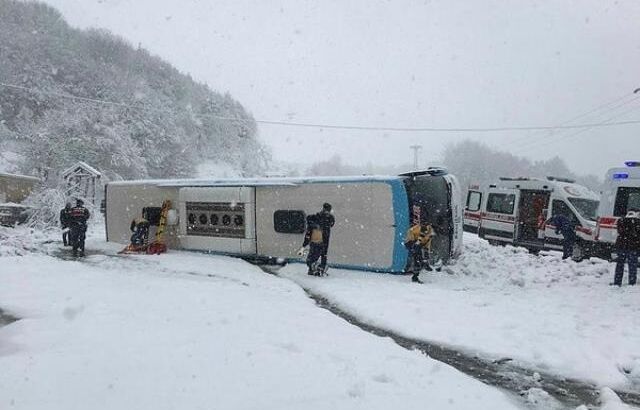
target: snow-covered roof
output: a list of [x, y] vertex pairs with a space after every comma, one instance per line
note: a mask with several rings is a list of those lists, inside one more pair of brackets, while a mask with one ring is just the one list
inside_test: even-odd
[[95, 176], [99, 176], [103, 175], [97, 170], [93, 167], [82, 161], [79, 161], [73, 165], [62, 172], [63, 177], [65, 177], [70, 174], [72, 173], [79, 168], [81, 168], [91, 174]]
[[36, 177], [16, 174], [4, 173], [0, 172], [0, 177], [8, 177], [18, 179], [22, 179], [31, 180], [35, 182], [40, 182], [40, 179]]
[[375, 176], [346, 176], [324, 177], [296, 177], [274, 178], [232, 178], [210, 179], [178, 179], [156, 180], [140, 180], [112, 182], [109, 184], [118, 185], [137, 185], [142, 184], [155, 185], [161, 187], [210, 187], [214, 186], [223, 187], [256, 186], [293, 186], [310, 183], [330, 183], [377, 182], [383, 182], [402, 179], [398, 176], [387, 176], [377, 175]]

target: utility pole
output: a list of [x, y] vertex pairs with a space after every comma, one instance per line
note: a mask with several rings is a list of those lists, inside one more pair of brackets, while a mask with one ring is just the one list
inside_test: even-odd
[[420, 145], [410, 145], [412, 146], [408, 147], [414, 151], [414, 166], [413, 164], [414, 170], [418, 170], [418, 151], [423, 147]]

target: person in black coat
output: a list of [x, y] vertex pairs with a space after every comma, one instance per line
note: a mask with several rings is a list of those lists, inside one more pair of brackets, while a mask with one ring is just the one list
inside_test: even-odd
[[573, 255], [573, 250], [576, 240], [576, 224], [569, 216], [562, 214], [557, 214], [552, 217], [549, 222], [550, 224], [555, 226], [555, 230], [556, 234], [562, 234], [563, 238], [563, 254], [562, 259], [567, 259]]
[[309, 252], [306, 261], [308, 268], [308, 274], [311, 275], [321, 276], [324, 272], [316, 264], [318, 260], [321, 256], [324, 248], [323, 234], [322, 229], [318, 221], [318, 214], [316, 214], [307, 216], [306, 221], [307, 226], [302, 246], [298, 252], [301, 257], [304, 253], [304, 248], [309, 245]]
[[335, 219], [332, 213], [332, 205], [328, 203], [324, 203], [322, 211], [316, 214], [317, 221], [322, 231], [322, 236], [323, 246], [320, 260], [319, 271], [322, 272], [326, 272], [327, 258], [328, 251], [330, 239], [331, 229], [335, 223]]
[[85, 241], [87, 226], [87, 222], [90, 216], [89, 211], [84, 207], [84, 203], [81, 199], [77, 199], [75, 207], [71, 208], [70, 213], [69, 227], [70, 229], [70, 239], [73, 250], [73, 256], [84, 256], [85, 248]]
[[63, 246], [69, 246], [69, 227], [70, 219], [71, 203], [67, 202], [64, 208], [60, 212], [59, 218], [62, 231]]
[[624, 264], [627, 263], [629, 268], [629, 285], [636, 285], [637, 273], [638, 256], [640, 249], [640, 222], [639, 215], [637, 210], [630, 210], [625, 217], [618, 219], [617, 226], [618, 236], [616, 240], [615, 247], [617, 255], [615, 273], [613, 285], [621, 286], [624, 270]]

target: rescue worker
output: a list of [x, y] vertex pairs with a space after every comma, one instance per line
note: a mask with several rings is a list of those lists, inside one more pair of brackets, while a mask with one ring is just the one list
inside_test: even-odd
[[618, 236], [616, 240], [615, 247], [617, 255], [614, 281], [611, 285], [621, 286], [624, 270], [625, 261], [629, 268], [628, 284], [632, 286], [636, 284], [637, 276], [638, 255], [640, 250], [640, 221], [638, 211], [634, 209], [628, 211], [625, 217], [619, 219], [617, 223], [617, 228]]
[[322, 211], [316, 214], [318, 223], [322, 231], [323, 246], [321, 254], [319, 269], [322, 273], [326, 272], [327, 266], [327, 256], [328, 252], [331, 229], [335, 223], [335, 219], [332, 213], [332, 205], [328, 203], [324, 203]]
[[549, 224], [554, 225], [556, 234], [562, 234], [563, 238], [563, 254], [562, 259], [565, 260], [573, 255], [573, 250], [576, 240], [576, 231], [575, 233], [576, 224], [569, 216], [562, 214], [556, 214], [549, 220]]
[[308, 267], [308, 275], [320, 276], [323, 271], [318, 267], [317, 270], [314, 266], [323, 253], [324, 249], [324, 239], [323, 230], [319, 222], [318, 214], [316, 214], [307, 216], [307, 226], [304, 239], [302, 246], [298, 251], [298, 255], [302, 256], [304, 253], [304, 248], [309, 245], [309, 252], [307, 256], [306, 263]]
[[[412, 282], [423, 283], [419, 278], [420, 271], [424, 268], [428, 271], [433, 271], [429, 263], [429, 253], [431, 249], [432, 239], [435, 234], [433, 227], [424, 221], [423, 223], [416, 223], [410, 227], [407, 233], [404, 244], [409, 252], [409, 259], [411, 266], [412, 275]], [[425, 249], [427, 252], [427, 256], [425, 259], [423, 252]]]
[[133, 219], [129, 229], [133, 232], [131, 238], [131, 248], [136, 249], [144, 248], [147, 244], [148, 240], [150, 225], [149, 221], [143, 216]]
[[72, 208], [70, 202], [67, 202], [64, 208], [60, 212], [59, 218], [62, 231], [63, 246], [69, 246], [69, 230], [70, 216], [70, 212]]
[[84, 206], [84, 201], [77, 198], [75, 207], [71, 208], [69, 221], [70, 235], [69, 237], [71, 245], [73, 248], [73, 256], [84, 256], [85, 248], [85, 241], [87, 226], [87, 222], [90, 216], [89, 211]]

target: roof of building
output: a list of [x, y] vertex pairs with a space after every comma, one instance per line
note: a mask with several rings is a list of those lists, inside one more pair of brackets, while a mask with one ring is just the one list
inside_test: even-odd
[[65, 177], [70, 174], [74, 172], [79, 168], [81, 168], [87, 172], [95, 176], [102, 176], [101, 172], [96, 169], [88, 164], [82, 161], [79, 161], [73, 165], [62, 172], [62, 176]]
[[30, 176], [17, 174], [4, 173], [0, 172], [0, 177], [8, 177], [12, 178], [19, 179], [31, 180], [35, 182], [40, 182], [40, 179], [34, 176]]

